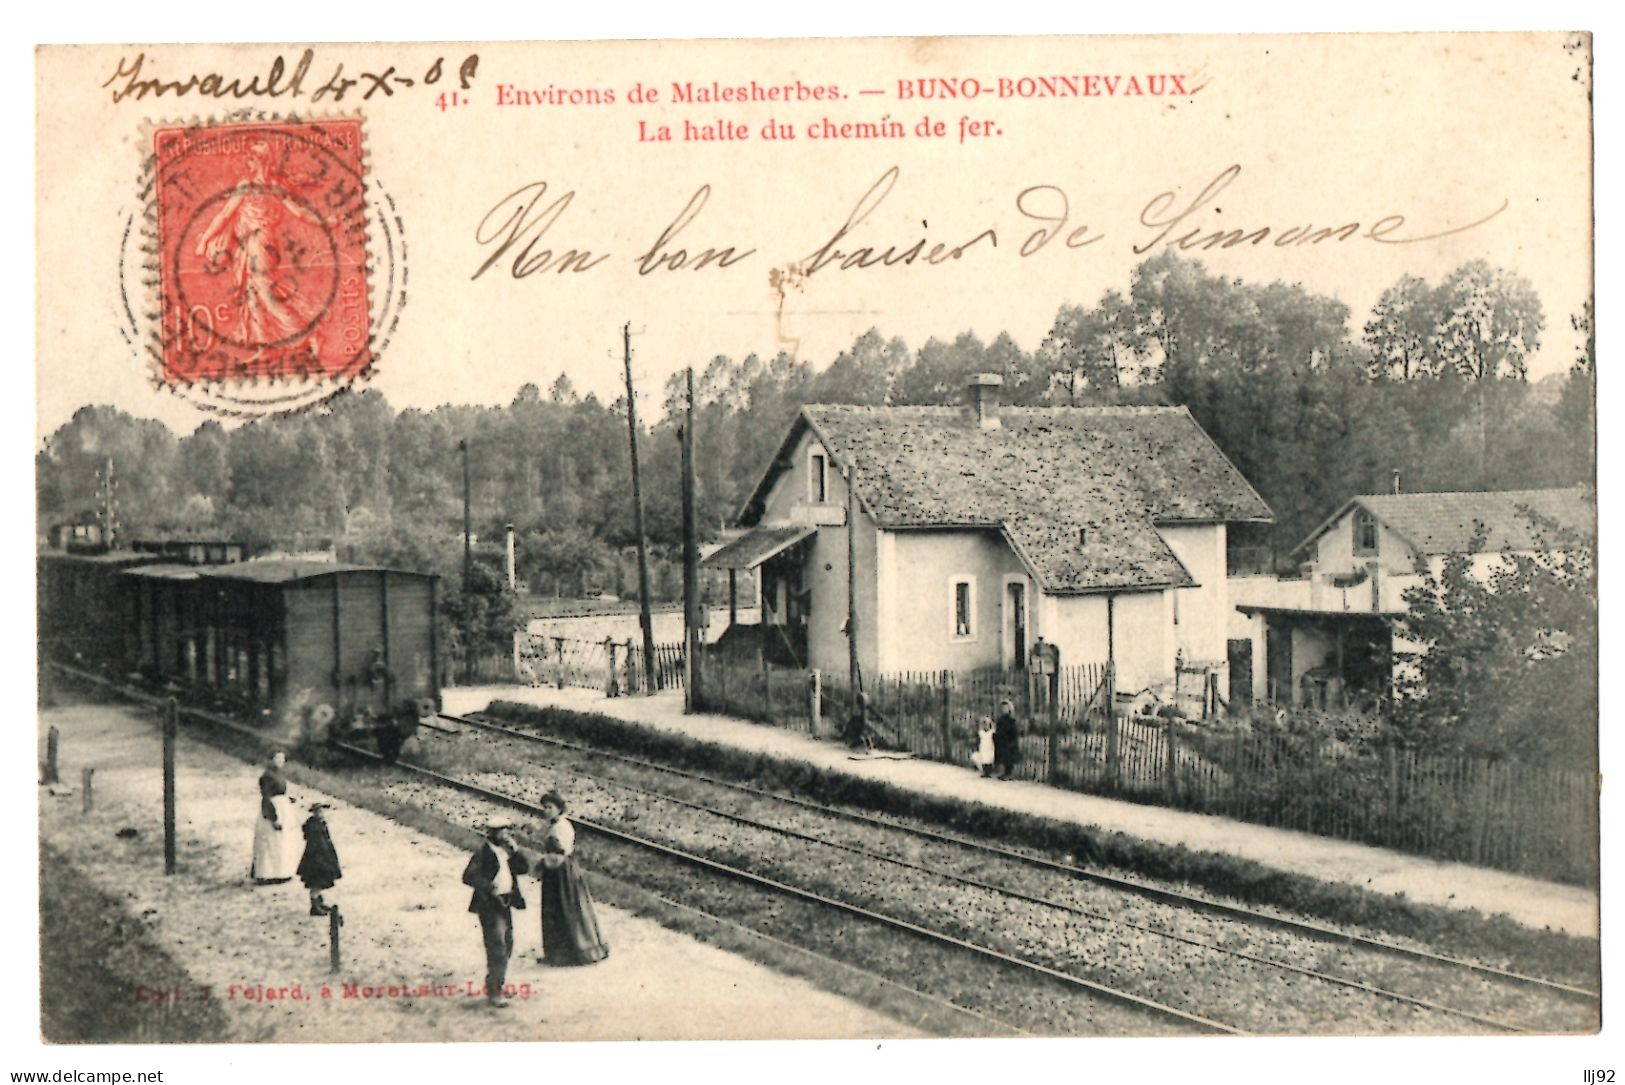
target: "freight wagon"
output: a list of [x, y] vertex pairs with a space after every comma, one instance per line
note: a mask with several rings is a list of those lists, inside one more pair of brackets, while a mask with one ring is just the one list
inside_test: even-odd
[[326, 562], [272, 559], [196, 566], [165, 561], [160, 554], [49, 556], [41, 559], [41, 642], [52, 657], [137, 674], [148, 681], [230, 705], [246, 716], [267, 721], [297, 739], [373, 736], [385, 753], [441, 705], [436, 578], [427, 574]]

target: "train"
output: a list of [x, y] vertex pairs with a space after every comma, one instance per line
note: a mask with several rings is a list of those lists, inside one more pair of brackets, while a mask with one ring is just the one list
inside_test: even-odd
[[241, 552], [206, 547], [193, 554], [137, 549], [41, 554], [38, 563], [38, 614], [41, 657], [167, 690], [191, 703], [207, 703], [257, 721], [290, 743], [371, 738], [388, 758], [443, 706], [437, 578], [432, 574], [308, 559], [230, 560]]

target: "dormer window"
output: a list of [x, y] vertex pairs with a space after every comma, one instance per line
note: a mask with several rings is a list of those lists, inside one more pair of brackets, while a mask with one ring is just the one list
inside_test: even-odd
[[1361, 555], [1374, 555], [1378, 553], [1378, 527], [1376, 517], [1368, 510], [1360, 509], [1356, 514], [1354, 525], [1354, 553]]
[[828, 498], [827, 483], [827, 458], [822, 452], [814, 451], [809, 454], [808, 501], [814, 504], [825, 504]]

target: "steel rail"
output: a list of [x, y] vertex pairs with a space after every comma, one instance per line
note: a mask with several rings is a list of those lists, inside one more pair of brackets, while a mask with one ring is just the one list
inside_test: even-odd
[[[853, 845], [833, 841], [794, 829], [770, 824], [701, 803], [572, 768], [571, 773], [602, 782], [610, 786], [708, 814], [753, 829], [774, 833], [796, 840], [841, 851], [1030, 903], [1255, 963], [1377, 996], [1388, 1000], [1452, 1016], [1506, 1032], [1521, 1033], [1531, 1031], [1516, 1024], [1332, 974], [1101, 913], [1080, 906], [931, 867]], [[529, 736], [502, 728], [494, 728], [508, 735]], [[469, 721], [486, 728], [482, 721]]]
[[[584, 818], [572, 817], [572, 824], [607, 837], [704, 870], [851, 915], [1041, 975], [1100, 996], [1192, 1024], [1210, 1031], [1245, 1036], [1244, 1030], [1068, 973], [1018, 956], [939, 932], [900, 918], [819, 894]], [[544, 810], [536, 803], [404, 761], [391, 763], [391, 767], [430, 779], [438, 784], [539, 817], [545, 816]], [[337, 742], [337, 747], [371, 760], [384, 761], [378, 754]]]
[[[1221, 1034], [1248, 1035], [1245, 1031], [1010, 954], [935, 931], [904, 920], [821, 895], [585, 819], [574, 816], [571, 823], [608, 838], [671, 858], [682, 864], [695, 867], [820, 906], [850, 914], [885, 927], [900, 930], [930, 942], [940, 943], [1116, 1001]], [[391, 762], [368, 749], [333, 741], [328, 745], [364, 759], [431, 780], [441, 786], [539, 817], [546, 812], [536, 803], [407, 762]], [[61, 664], [53, 664], [65, 673], [103, 686], [118, 694], [159, 708], [170, 698], [143, 692], [110, 679]], [[272, 741], [261, 732], [217, 713], [177, 705], [178, 715], [224, 727], [264, 744]], [[961, 1012], [987, 1017], [949, 1000], [939, 999]], [[1000, 1026], [1023, 1032], [1011, 1023], [999, 1021]]]
[[1588, 1001], [1600, 1001], [1597, 991], [1367, 936], [1160, 887], [975, 840], [867, 814], [825, 806], [812, 801], [567, 740], [455, 714], [441, 713], [442, 718], [599, 756], [767, 798], [860, 823], [881, 826], [927, 839], [1001, 856], [1165, 902], [1237, 917], [1326, 941], [1350, 944], [1392, 955], [1444, 965]]

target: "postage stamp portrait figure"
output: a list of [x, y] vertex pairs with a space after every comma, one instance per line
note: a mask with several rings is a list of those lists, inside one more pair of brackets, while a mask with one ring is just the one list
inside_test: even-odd
[[172, 385], [294, 380], [345, 381], [361, 374], [371, 360], [364, 166], [361, 123], [358, 119], [159, 128], [154, 134], [161, 332], [161, 380]]

